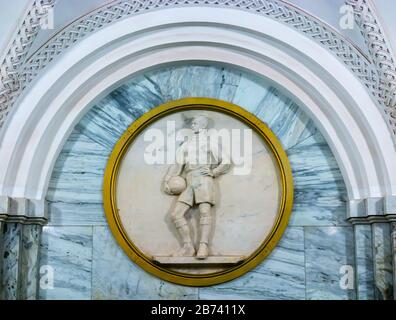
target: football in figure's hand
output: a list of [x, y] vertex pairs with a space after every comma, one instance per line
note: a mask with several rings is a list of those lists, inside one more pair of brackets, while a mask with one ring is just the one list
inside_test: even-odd
[[186, 188], [186, 182], [184, 178], [179, 176], [175, 176], [171, 178], [170, 178], [166, 185], [169, 187], [167, 189], [165, 185], [165, 191], [170, 194], [173, 195], [178, 195], [182, 193]]

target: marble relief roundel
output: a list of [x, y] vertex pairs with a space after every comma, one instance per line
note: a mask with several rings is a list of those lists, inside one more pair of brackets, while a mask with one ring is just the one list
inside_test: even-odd
[[156, 107], [131, 124], [115, 146], [108, 162], [104, 179], [104, 206], [108, 222], [117, 241], [131, 259], [145, 270], [165, 280], [184, 285], [197, 286], [211, 285], [231, 280], [244, 274], [262, 261], [276, 245], [287, 225], [293, 202], [293, 184], [290, 166], [286, 154], [277, 138], [267, 126], [252, 114], [237, 106], [220, 100], [201, 98], [190, 98], [175, 101]]

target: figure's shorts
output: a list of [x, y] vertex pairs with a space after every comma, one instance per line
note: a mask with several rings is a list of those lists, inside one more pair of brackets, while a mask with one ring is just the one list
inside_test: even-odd
[[213, 205], [215, 205], [215, 195], [214, 180], [212, 177], [199, 175], [199, 176], [191, 174], [187, 174], [186, 180], [187, 184], [186, 188], [180, 195], [177, 201], [185, 203], [191, 207], [195, 204], [206, 203]]

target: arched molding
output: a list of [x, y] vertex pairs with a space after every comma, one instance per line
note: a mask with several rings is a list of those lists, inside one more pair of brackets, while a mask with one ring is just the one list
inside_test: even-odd
[[64, 143], [74, 126], [96, 101], [131, 76], [162, 65], [187, 62], [225, 63], [254, 73], [269, 79], [289, 92], [311, 117], [324, 135], [337, 159], [347, 187], [349, 200], [357, 202], [367, 198], [391, 197], [396, 195], [396, 155], [391, 133], [381, 112], [363, 85], [343, 63], [321, 45], [286, 25], [269, 18], [247, 12], [221, 8], [197, 8], [186, 7], [154, 11], [130, 17], [109, 25], [82, 39], [56, 59], [49, 68], [44, 69], [33, 83], [23, 93], [14, 107], [2, 131], [0, 155], [3, 163], [0, 169], [0, 196], [34, 199], [44, 199], [54, 163]]

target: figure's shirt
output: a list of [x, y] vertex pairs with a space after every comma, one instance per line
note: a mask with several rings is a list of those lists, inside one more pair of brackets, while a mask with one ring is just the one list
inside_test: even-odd
[[220, 165], [227, 165], [227, 170], [230, 163], [230, 159], [224, 152], [222, 153], [219, 152], [219, 146], [211, 140], [209, 136], [205, 133], [201, 133], [199, 134], [195, 134], [190, 138], [187, 141], [183, 142], [177, 150], [176, 156], [176, 160], [178, 164], [184, 165], [184, 171], [187, 173], [193, 171], [197, 171], [206, 168], [211, 170]]

